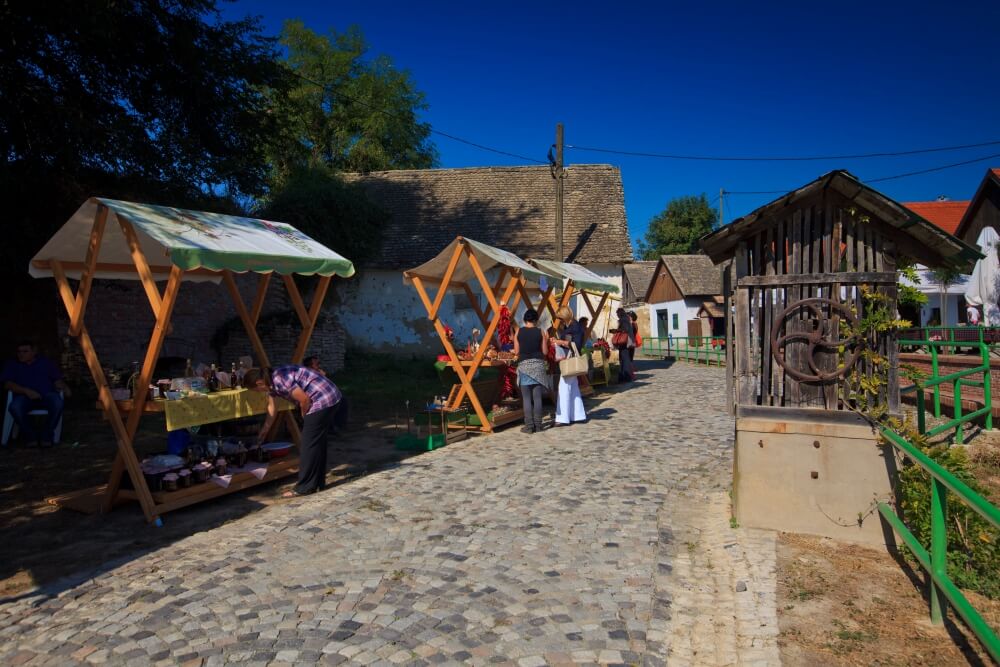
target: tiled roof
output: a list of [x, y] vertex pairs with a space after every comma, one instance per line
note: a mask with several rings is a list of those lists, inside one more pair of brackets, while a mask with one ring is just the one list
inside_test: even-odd
[[950, 234], [954, 235], [971, 201], [928, 201], [926, 202], [904, 202], [903, 205], [918, 215], [933, 223]]
[[648, 290], [649, 285], [653, 279], [658, 261], [652, 260], [650, 261], [639, 261], [624, 265], [623, 270], [634, 294], [639, 299], [643, 299]]
[[685, 297], [711, 295], [717, 295], [722, 293], [720, 268], [716, 266], [707, 255], [663, 255], [661, 258], [676, 283], [678, 288]]
[[[390, 221], [384, 233], [383, 252], [371, 265], [380, 268], [407, 269], [431, 259], [457, 236], [465, 236], [512, 252], [523, 258], [554, 259], [555, 183], [547, 166], [384, 171], [365, 174], [344, 174], [347, 180], [361, 184], [371, 200], [391, 214]], [[573, 165], [566, 168], [564, 186], [564, 251], [567, 261], [583, 264], [604, 263], [622, 264], [632, 261], [632, 248], [628, 233], [620, 169], [608, 165]]]

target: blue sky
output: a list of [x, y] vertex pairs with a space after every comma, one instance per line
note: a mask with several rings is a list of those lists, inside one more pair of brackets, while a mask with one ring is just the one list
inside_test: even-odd
[[[996, 45], [1000, 2], [731, 3], [563, 3], [327, 2], [239, 0], [223, 6], [226, 17], [261, 15], [267, 32], [276, 34], [286, 18], [299, 18], [317, 32], [359, 24], [376, 54], [389, 54], [397, 68], [408, 70], [430, 105], [425, 117], [435, 129], [518, 154], [544, 159], [558, 121], [565, 123], [566, 144], [632, 151], [719, 156], [834, 155], [908, 150], [1000, 140], [1000, 50]], [[959, 151], [892, 158], [783, 163], [674, 161], [566, 150], [567, 163], [611, 163], [622, 170], [631, 237], [643, 235], [649, 221], [674, 196], [704, 193], [715, 199], [721, 187], [731, 191], [785, 190], [797, 187], [834, 168], [845, 168], [865, 180], [1000, 154], [999, 144]], [[899, 201], [970, 198], [988, 166], [1000, 167], [1000, 157], [966, 166], [874, 185]], [[522, 160], [485, 152], [436, 136], [442, 167], [525, 164]], [[727, 195], [725, 220], [745, 214], [774, 195]]]

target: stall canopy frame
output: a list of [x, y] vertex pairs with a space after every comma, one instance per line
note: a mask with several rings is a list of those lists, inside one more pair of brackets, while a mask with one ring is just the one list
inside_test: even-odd
[[[501, 306], [506, 305], [512, 314], [522, 302], [535, 308], [531, 294], [541, 295], [537, 307], [547, 306], [554, 315], [557, 307], [552, 297], [552, 290], [563, 285], [562, 277], [532, 265], [510, 252], [459, 236], [433, 259], [403, 273], [405, 282], [414, 286], [449, 358], [449, 364], [458, 377], [461, 387], [451, 403], [457, 406], [467, 397], [481, 423], [482, 431], [491, 432], [492, 428], [487, 413], [473, 389], [473, 379], [485, 360], [486, 342], [493, 340], [500, 318]], [[445, 327], [440, 318], [440, 309], [445, 295], [449, 290], [465, 292], [484, 329], [483, 343], [468, 362], [461, 360], [446, 333]], [[487, 300], [486, 308], [481, 308], [473, 290], [475, 282], [480, 286]], [[487, 273], [495, 268], [498, 273], [493, 283], [488, 280]], [[437, 291], [433, 298], [428, 290], [427, 284], [437, 284]], [[541, 283], [549, 283], [543, 291]]]
[[[271, 365], [256, 328], [263, 307], [272, 273], [280, 273], [302, 327], [291, 362], [300, 363], [314, 331], [332, 276], [350, 277], [355, 272], [351, 262], [288, 225], [262, 220], [91, 197], [30, 261], [29, 272], [33, 277], [53, 277], [70, 320], [69, 333], [77, 338], [98, 391], [100, 404], [115, 433], [118, 451], [102, 501], [102, 510], [109, 511], [119, 497], [122, 474], [127, 471], [147, 521], [154, 522], [164, 513], [203, 499], [196, 496], [158, 504], [151, 494], [134, 449], [135, 434], [149, 399], [148, 388], [165, 339], [182, 281], [223, 281], [245, 328], [258, 361], [264, 368]], [[122, 409], [113, 397], [84, 318], [94, 278], [140, 280], [156, 318], [129, 410]], [[260, 273], [254, 303], [247, 309], [233, 275], [237, 272]], [[293, 278], [294, 273], [319, 276], [311, 304], [307, 309]], [[299, 441], [299, 428], [289, 412], [281, 413], [294, 439]], [[162, 293], [156, 283], [157, 275], [168, 278]], [[70, 279], [80, 280], [75, 294]]]
[[[579, 292], [584, 303], [590, 313], [590, 321], [586, 331], [586, 336], [590, 337], [599, 317], [611, 295], [619, 293], [620, 288], [613, 282], [578, 264], [538, 259], [528, 260], [538, 268], [563, 279], [564, 283], [562, 294], [558, 301], [560, 306], [568, 305], [575, 290]], [[596, 308], [591, 301], [590, 296], [600, 299]]]

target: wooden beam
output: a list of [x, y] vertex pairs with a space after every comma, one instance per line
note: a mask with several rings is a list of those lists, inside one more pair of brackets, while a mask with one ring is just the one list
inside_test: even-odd
[[85, 263], [85, 268], [79, 284], [73, 310], [70, 316], [69, 335], [78, 336], [89, 297], [108, 215], [108, 208], [102, 204], [98, 207], [89, 241]]
[[444, 298], [447, 293], [448, 286], [462, 256], [462, 245], [456, 245], [445, 272], [442, 277], [442, 281], [439, 288], [430, 310], [427, 315], [432, 319], [436, 317]]
[[300, 364], [305, 355], [306, 350], [313, 334], [321, 312], [323, 304], [331, 282], [331, 276], [320, 276], [317, 286], [314, 292], [313, 299], [308, 316], [309, 324], [303, 328], [291, 360], [293, 364]]
[[[461, 385], [460, 394], [457, 402], [461, 401], [467, 392], [474, 410], [479, 418], [484, 431], [490, 432], [492, 428], [487, 415], [472, 388], [471, 380], [477, 367], [470, 367], [467, 372], [457, 354], [454, 347], [448, 339], [443, 325], [436, 316], [430, 319], [449, 357], [449, 364], [458, 377]], [[432, 303], [423, 285], [422, 279], [414, 275], [411, 279], [421, 301], [429, 313], [431, 309]], [[484, 340], [489, 336], [484, 335]], [[480, 347], [485, 350], [485, 345]]]
[[155, 317], [162, 309], [160, 294], [155, 282], [152, 272], [143, 252], [132, 224], [119, 213], [115, 213], [128, 243], [133, 260], [135, 269], [139, 276]]
[[[156, 518], [153, 500], [147, 487], [129, 437], [119, 411], [110, 391], [105, 374], [86, 326], [82, 323], [78, 337], [83, 355], [97, 387], [99, 397], [116, 437], [119, 455], [123, 459], [131, 478], [140, 482], [136, 484], [137, 495], [147, 521], [151, 522]], [[64, 270], [59, 260], [51, 260], [51, 266], [58, 289], [68, 313], [72, 311], [75, 301]], [[109, 497], [105, 497], [105, 508], [110, 509]]]
[[494, 318], [499, 312], [499, 306], [495, 298], [495, 290], [492, 290], [490, 285], [471, 247], [466, 245], [465, 248], [468, 258], [470, 264], [485, 293], [490, 307], [494, 314]]
[[255, 323], [252, 321], [240, 294], [238, 287], [231, 272], [227, 270], [222, 271], [223, 281], [227, 288], [232, 299], [238, 315], [243, 323], [257, 359], [259, 365], [263, 368], [271, 365], [269, 359], [257, 332]]
[[262, 273], [259, 278], [257, 290], [252, 308], [250, 314], [251, 320], [255, 327], [259, 321], [265, 302], [272, 273]]
[[845, 273], [832, 272], [824, 273], [770, 275], [763, 276], [755, 275], [747, 275], [737, 281], [738, 287], [777, 287], [789, 285], [835, 284], [875, 284], [879, 285], [896, 284], [896, 274], [891, 272], [857, 272]]
[[292, 305], [299, 318], [301, 324], [303, 328], [308, 328], [311, 324], [308, 313], [303, 301], [300, 293], [292, 275], [283, 275], [282, 278]]
[[[104, 263], [98, 262], [94, 273], [117, 273], [126, 274], [130, 276], [136, 274], [136, 268], [134, 264], [112, 263]], [[84, 271], [88, 268], [85, 262], [59, 262], [64, 273], [71, 271]], [[185, 271], [185, 275], [189, 276], [193, 275], [220, 278], [219, 272], [203, 268], [198, 268]], [[32, 266], [37, 269], [44, 270], [53, 270], [52, 262], [58, 260], [32, 260]], [[158, 265], [150, 266], [150, 271], [155, 274], [169, 275], [173, 265]]]
[[604, 292], [594, 314], [592, 314], [592, 318], [586, 331], [586, 338], [589, 338], [592, 334], [594, 328], [598, 319], [603, 312], [604, 307], [609, 297], [609, 292]]

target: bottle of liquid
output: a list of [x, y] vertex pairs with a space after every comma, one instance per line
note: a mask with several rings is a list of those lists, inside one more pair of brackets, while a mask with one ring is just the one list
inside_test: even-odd
[[209, 391], [214, 392], [219, 391], [219, 380], [217, 376], [217, 369], [215, 364], [213, 363], [210, 368], [209, 383]]
[[184, 373], [184, 377], [189, 378], [194, 377], [195, 374], [191, 359], [187, 359], [187, 362]]
[[127, 388], [128, 388], [130, 397], [134, 398], [136, 391], [136, 384], [139, 377], [139, 362], [137, 361], [132, 362], [132, 372], [127, 382]]

